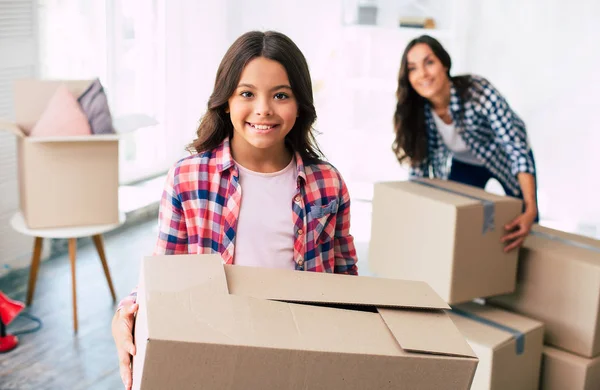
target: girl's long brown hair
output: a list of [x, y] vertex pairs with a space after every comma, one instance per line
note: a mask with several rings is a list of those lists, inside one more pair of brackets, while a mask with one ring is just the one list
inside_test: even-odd
[[416, 45], [422, 43], [428, 45], [434, 54], [448, 70], [448, 76], [457, 90], [459, 96], [462, 101], [468, 98], [471, 76], [450, 77], [451, 59], [448, 53], [437, 40], [427, 35], [423, 35], [410, 41], [402, 56], [398, 80], [398, 86], [396, 94], [397, 100], [396, 110], [394, 116], [394, 124], [395, 138], [392, 148], [399, 162], [408, 159], [413, 167], [428, 158], [428, 138], [425, 120], [425, 106], [426, 100], [415, 91], [408, 79], [408, 68], [407, 53]]
[[216, 148], [224, 139], [233, 136], [233, 126], [228, 113], [226, 111], [228, 100], [236, 89], [242, 72], [247, 63], [257, 57], [264, 57], [279, 62], [286, 70], [293, 92], [298, 104], [298, 116], [293, 127], [286, 137], [286, 144], [295, 151], [300, 153], [305, 162], [313, 162], [320, 161], [323, 155], [318, 146], [312, 131], [312, 126], [316, 119], [311, 80], [308, 65], [304, 56], [294, 42], [284, 34], [272, 31], [263, 32], [251, 31], [240, 36], [230, 47], [223, 58], [218, 68], [214, 88], [207, 105], [207, 110], [200, 122], [197, 132], [197, 137], [188, 147], [188, 151], [200, 153]]

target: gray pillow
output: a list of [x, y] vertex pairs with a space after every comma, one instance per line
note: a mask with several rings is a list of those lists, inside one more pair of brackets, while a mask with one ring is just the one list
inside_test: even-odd
[[115, 134], [116, 132], [113, 126], [111, 113], [108, 104], [107, 98], [102, 85], [97, 78], [78, 99], [82, 109], [86, 115], [90, 124], [92, 134]]

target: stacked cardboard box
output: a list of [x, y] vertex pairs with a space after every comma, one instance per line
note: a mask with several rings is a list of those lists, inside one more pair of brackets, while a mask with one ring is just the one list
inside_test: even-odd
[[504, 253], [501, 238], [505, 233], [504, 226], [518, 215], [523, 207], [519, 199], [495, 195], [477, 188], [448, 181], [434, 180], [377, 183], [374, 190], [371, 235], [369, 250], [369, 267], [377, 276], [425, 281], [444, 299], [450, 304], [466, 302], [476, 298], [493, 296], [515, 291], [518, 251]]
[[465, 303], [453, 307], [451, 317], [470, 345], [480, 360], [472, 386], [470, 390], [501, 390], [505, 389], [518, 390], [538, 389], [544, 330], [542, 323], [514, 313], [490, 306], [476, 303]]
[[586, 358], [558, 349], [546, 346], [543, 350], [543, 354], [541, 382], [540, 390], [595, 390], [600, 389], [600, 356], [592, 359]]
[[[513, 292], [516, 286], [518, 251], [505, 252], [501, 239], [505, 233], [504, 226], [521, 213], [523, 202], [514, 198], [495, 195], [476, 188], [449, 181], [422, 179], [403, 182], [377, 183], [374, 190], [371, 240], [369, 250], [369, 266], [377, 276], [425, 281], [449, 303], [454, 305], [478, 298], [495, 296]], [[534, 389], [538, 386], [542, 347], [543, 323], [486, 306], [468, 304], [458, 306], [452, 317], [480, 358], [480, 362], [472, 388], [477, 390]], [[515, 345], [524, 342], [523, 350], [515, 351]]]
[[580, 390], [600, 389], [600, 241], [539, 226], [535, 226], [532, 233], [526, 240], [522, 249], [519, 267], [517, 289], [513, 294], [492, 298], [490, 302], [544, 322], [546, 330], [545, 342], [549, 347], [544, 349], [544, 361], [542, 371], [542, 389], [559, 389]]
[[150, 256], [143, 263], [138, 300], [140, 307], [136, 320], [135, 335], [137, 353], [133, 361], [134, 389], [279, 389], [454, 389], [467, 390], [471, 385], [477, 362], [473, 352], [444, 309], [449, 307], [428, 285], [422, 282], [223, 265], [219, 255]]

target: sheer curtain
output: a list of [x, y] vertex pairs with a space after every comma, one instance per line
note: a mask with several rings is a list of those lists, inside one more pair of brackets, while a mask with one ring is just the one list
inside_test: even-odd
[[[181, 138], [168, 133], [167, 100], [176, 108], [180, 102], [167, 96], [167, 68], [166, 27], [167, 13], [165, 0], [98, 0], [91, 2], [84, 0], [40, 0], [38, 9], [40, 22], [40, 61], [41, 77], [55, 79], [83, 79], [99, 77], [106, 89], [115, 123], [121, 118], [144, 114], [156, 120], [158, 125], [144, 127], [123, 136], [120, 152], [120, 174], [122, 183], [132, 182], [165, 172], [172, 163], [183, 155], [185, 143]], [[172, 115], [181, 115], [172, 111]]]

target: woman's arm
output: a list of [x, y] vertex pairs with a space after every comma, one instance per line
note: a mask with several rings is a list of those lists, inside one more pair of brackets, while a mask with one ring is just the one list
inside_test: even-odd
[[504, 251], [508, 252], [521, 246], [525, 239], [529, 234], [538, 214], [536, 198], [536, 187], [535, 178], [532, 174], [526, 173], [520, 173], [518, 177], [525, 204], [525, 211], [504, 227], [507, 232], [502, 238], [502, 242], [506, 244]]
[[533, 159], [530, 153], [530, 147], [528, 142], [525, 124], [521, 119], [512, 109], [504, 98], [489, 81], [482, 78], [473, 82], [478, 83], [474, 89], [480, 91], [476, 97], [477, 104], [480, 105], [481, 111], [486, 118], [491, 128], [495, 133], [495, 137], [502, 146], [510, 160], [510, 170], [513, 175], [518, 177], [520, 173], [524, 173], [535, 174], [535, 167]]
[[532, 174], [521, 172], [517, 176], [523, 196], [525, 207], [525, 212], [529, 212], [536, 216], [538, 211], [537, 208], [536, 186], [536, 182], [535, 178]]
[[509, 158], [509, 170], [518, 180], [525, 204], [525, 211], [504, 227], [507, 232], [503, 237], [501, 241], [506, 244], [504, 251], [508, 252], [521, 246], [537, 217], [536, 187], [535, 178], [535, 167], [528, 142], [525, 125], [515, 112], [511, 108], [501, 94], [486, 79], [478, 79], [476, 88], [480, 93], [476, 100], [480, 106], [480, 110], [485, 116], [497, 139], [504, 149]]

